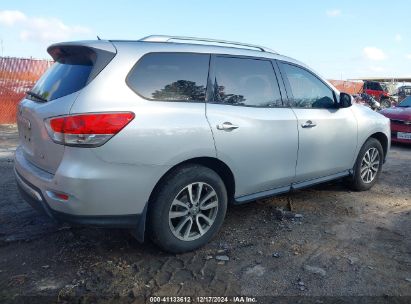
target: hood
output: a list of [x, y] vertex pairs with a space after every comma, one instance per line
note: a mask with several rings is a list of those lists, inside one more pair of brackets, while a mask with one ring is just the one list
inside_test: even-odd
[[411, 107], [393, 107], [391, 108], [383, 109], [383, 110], [378, 113], [380, 113], [385, 116], [391, 119], [402, 120], [407, 121], [411, 121]]

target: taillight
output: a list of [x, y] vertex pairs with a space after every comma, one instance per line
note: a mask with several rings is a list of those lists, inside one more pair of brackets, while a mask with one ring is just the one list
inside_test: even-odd
[[62, 200], [68, 200], [69, 196], [68, 195], [63, 193], [58, 193], [56, 192], [54, 193], [56, 197]]
[[136, 116], [131, 112], [115, 112], [111, 113], [76, 114], [66, 116], [52, 117], [45, 120], [46, 128], [53, 141], [60, 144], [72, 146], [97, 147], [102, 145], [126, 126]]

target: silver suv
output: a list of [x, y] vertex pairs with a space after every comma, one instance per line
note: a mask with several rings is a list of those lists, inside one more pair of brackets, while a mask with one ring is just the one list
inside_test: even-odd
[[87, 41], [54, 44], [47, 49], [55, 62], [19, 104], [18, 121], [20, 144], [15, 154], [15, 175], [22, 194], [30, 204], [57, 220], [81, 224], [130, 228], [141, 242], [146, 235], [163, 249], [172, 252], [182, 252], [192, 250], [207, 243], [221, 227], [229, 203], [239, 204], [347, 176], [355, 190], [367, 190], [375, 184], [390, 145], [389, 120], [365, 107], [351, 104], [351, 97], [338, 91], [330, 84], [302, 63], [259, 46], [239, 43], [186, 37], [150, 36], [137, 41]]

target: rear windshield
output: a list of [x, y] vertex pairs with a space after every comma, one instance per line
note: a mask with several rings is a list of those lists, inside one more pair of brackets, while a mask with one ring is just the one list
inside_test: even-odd
[[48, 101], [68, 95], [82, 89], [87, 84], [93, 65], [91, 64], [67, 64], [55, 62], [38, 81], [31, 91]]
[[28, 93], [27, 97], [36, 100], [36, 96], [45, 101], [50, 101], [70, 94], [80, 90], [88, 83], [91, 74], [96, 61], [97, 55], [94, 51], [89, 48], [76, 46], [70, 46], [68, 47], [60, 47], [49, 49], [50, 55], [54, 58], [55, 62], [38, 81], [31, 91], [32, 94]]

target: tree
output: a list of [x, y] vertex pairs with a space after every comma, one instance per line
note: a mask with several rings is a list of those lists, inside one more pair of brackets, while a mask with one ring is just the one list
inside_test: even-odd
[[156, 90], [152, 95], [153, 99], [166, 100], [195, 100], [193, 101], [205, 100], [206, 90], [204, 86], [197, 86], [195, 82], [191, 81], [183, 80], [179, 80], [167, 85], [161, 90]]

